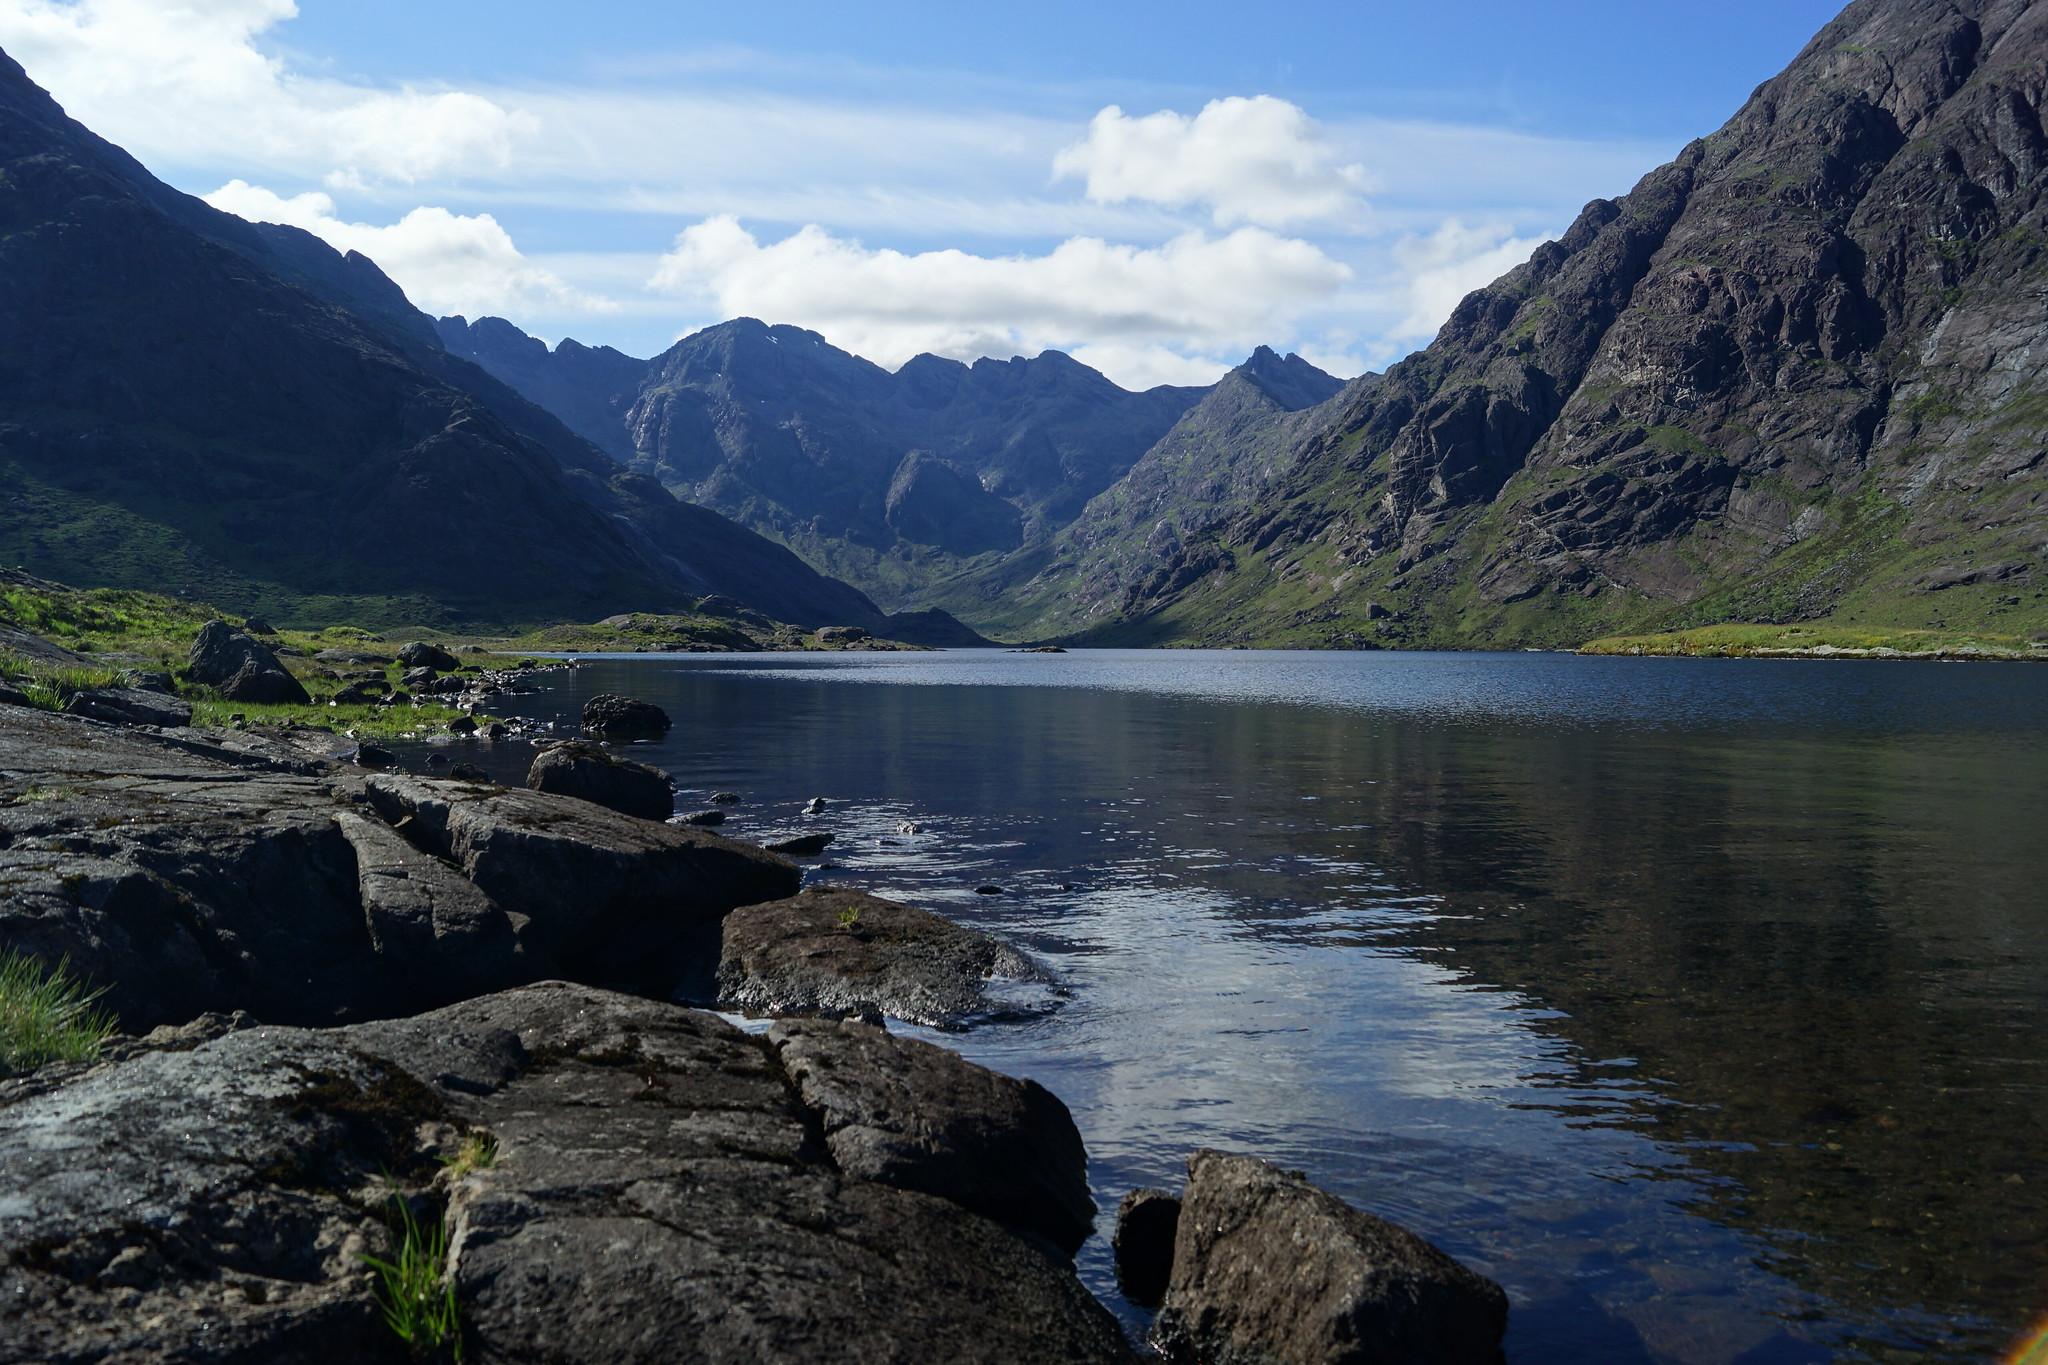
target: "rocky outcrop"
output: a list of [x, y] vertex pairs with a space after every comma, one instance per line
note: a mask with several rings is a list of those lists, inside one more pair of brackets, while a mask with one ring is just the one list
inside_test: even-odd
[[1096, 1209], [1088, 1188], [1085, 1149], [1066, 1106], [1035, 1082], [1007, 1077], [966, 1062], [951, 1051], [855, 1021], [794, 1020], [777, 1023], [767, 1035], [802, 1102], [819, 1114], [827, 1146], [838, 1169], [851, 1176], [934, 1194], [995, 1220], [1043, 1238], [1068, 1257], [1092, 1234]]
[[1204, 1150], [1190, 1157], [1188, 1183], [1181, 1197], [1170, 1276], [1153, 1339], [1172, 1361], [1233, 1365], [1283, 1361], [1296, 1365], [1359, 1365], [1383, 1361], [1430, 1362], [1434, 1365], [1497, 1365], [1508, 1312], [1504, 1291], [1411, 1232], [1349, 1206], [1296, 1174], [1249, 1157]]
[[664, 710], [650, 703], [606, 693], [591, 697], [582, 707], [581, 718], [584, 729], [594, 734], [622, 738], [660, 736], [671, 728], [672, 722]]
[[460, 667], [459, 660], [446, 649], [425, 641], [413, 641], [402, 646], [397, 654], [397, 661], [407, 669], [427, 668], [442, 671], [452, 671]]
[[277, 703], [304, 704], [311, 700], [302, 684], [288, 672], [269, 647], [218, 619], [205, 624], [197, 634], [188, 656], [188, 672], [194, 682], [216, 688], [225, 699], [256, 704]]
[[0, 943], [51, 962], [67, 958], [132, 1029], [185, 1021], [205, 1011], [245, 1008], [269, 1022], [313, 1024], [407, 1012], [524, 981], [565, 975], [668, 994], [689, 974], [710, 972], [718, 916], [736, 905], [790, 895], [799, 879], [789, 862], [702, 831], [677, 829], [570, 799], [473, 783], [370, 775], [329, 762], [337, 740], [326, 732], [220, 735], [122, 728], [20, 707], [0, 711]]
[[725, 1006], [755, 1014], [871, 1018], [885, 1016], [937, 1027], [958, 1027], [974, 1019], [1027, 1006], [998, 996], [991, 987], [1024, 985], [1043, 991], [1051, 986], [1047, 973], [1024, 954], [997, 939], [922, 910], [844, 888], [814, 887], [788, 899], [748, 906], [724, 919], [717, 983], [719, 999]]
[[582, 741], [567, 741], [547, 747], [536, 755], [528, 771], [527, 786], [535, 791], [576, 798], [644, 819], [665, 820], [674, 812], [674, 792], [669, 775], [656, 767], [616, 757], [600, 745]]
[[191, 704], [155, 691], [136, 688], [105, 688], [76, 692], [65, 700], [64, 713], [117, 724], [165, 727], [183, 727], [190, 723], [192, 712]]
[[[119, 1359], [296, 1362], [405, 1358], [380, 1318], [360, 1255], [390, 1253], [393, 1186], [429, 1225], [446, 1220], [454, 1290], [470, 1360], [575, 1362], [802, 1359], [1091, 1362], [1133, 1359], [1118, 1327], [1059, 1259], [973, 1210], [915, 1186], [918, 1167], [845, 1171], [817, 1136], [830, 1121], [785, 1070], [776, 1048], [705, 1013], [555, 982], [469, 1001], [431, 1014], [324, 1031], [218, 1024], [133, 1047], [120, 1061], [0, 1086], [0, 1296], [0, 1361], [79, 1362]], [[835, 1080], [851, 1104], [907, 1064], [891, 1050], [916, 1046], [882, 1036]], [[922, 1095], [937, 1126], [1001, 1128], [1002, 1115], [975, 1113], [987, 1090], [961, 1083]], [[446, 1169], [468, 1138], [493, 1140], [495, 1159]]]

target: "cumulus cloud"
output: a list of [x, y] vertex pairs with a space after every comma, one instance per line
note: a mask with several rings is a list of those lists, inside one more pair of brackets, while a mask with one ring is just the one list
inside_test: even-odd
[[86, 125], [114, 134], [133, 150], [164, 153], [188, 164], [211, 158], [330, 178], [336, 183], [410, 182], [469, 169], [504, 167], [521, 139], [537, 131], [536, 119], [477, 94], [455, 90], [375, 89], [298, 75], [256, 47], [256, 37], [298, 13], [294, 0], [12, 0], [0, 5], [0, 43]]
[[717, 216], [683, 230], [650, 279], [652, 289], [710, 302], [724, 316], [745, 314], [804, 325], [883, 365], [894, 366], [922, 351], [964, 358], [1024, 353], [1087, 342], [1120, 382], [1146, 383], [1169, 370], [1184, 380], [1203, 357], [1242, 348], [1280, 332], [1349, 279], [1350, 270], [1310, 243], [1249, 226], [1218, 237], [1189, 231], [1154, 247], [1125, 246], [1085, 237], [1070, 238], [1042, 255], [981, 256], [953, 249], [914, 253], [870, 248], [811, 224], [776, 242], [764, 243], [731, 216]]
[[1085, 138], [1059, 151], [1053, 164], [1055, 178], [1082, 178], [1088, 199], [1105, 203], [1140, 201], [1179, 207], [1206, 205], [1219, 227], [1248, 222], [1272, 227], [1348, 218], [1358, 212], [1367, 177], [1361, 165], [1344, 164], [1317, 124], [1298, 106], [1271, 96], [1214, 99], [1192, 118], [1170, 110], [1134, 118], [1113, 104], [1093, 116]]
[[1464, 296], [1524, 262], [1544, 238], [1514, 236], [1507, 227], [1496, 224], [1470, 226], [1451, 218], [1429, 234], [1411, 236], [1396, 243], [1393, 249], [1405, 312], [1388, 332], [1395, 340], [1424, 340], [1432, 338]]
[[237, 179], [204, 197], [214, 207], [252, 221], [282, 223], [310, 231], [338, 249], [357, 251], [371, 258], [404, 289], [409, 299], [431, 314], [512, 314], [531, 308], [585, 313], [610, 311], [616, 306], [606, 299], [575, 290], [553, 274], [527, 260], [492, 215], [457, 215], [439, 207], [418, 207], [388, 226], [347, 222], [336, 215], [334, 201], [325, 193], [309, 192], [287, 197]]

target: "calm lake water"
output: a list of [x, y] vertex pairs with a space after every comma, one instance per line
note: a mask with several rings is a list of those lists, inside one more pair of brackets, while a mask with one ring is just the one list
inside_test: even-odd
[[[1187, 1152], [1204, 1144], [1261, 1154], [1418, 1231], [1503, 1282], [1514, 1301], [1507, 1352], [1515, 1362], [1987, 1359], [2048, 1307], [2048, 667], [1595, 659], [1568, 656], [1085, 651], [1053, 656], [958, 653], [646, 657], [595, 661], [500, 709], [572, 720], [585, 695], [612, 690], [660, 703], [677, 721], [667, 740], [634, 751], [676, 775], [686, 810], [719, 788], [744, 795], [724, 831], [748, 839], [823, 827], [839, 836], [822, 877], [923, 904], [1027, 944], [1062, 975], [1072, 995], [1055, 1013], [942, 1037], [971, 1058], [1043, 1081], [1070, 1105], [1087, 1141], [1103, 1232], [1081, 1255], [1089, 1284], [1135, 1327], [1144, 1317], [1116, 1295], [1105, 1241], [1115, 1200], [1136, 1184], [1178, 1186]], [[466, 755], [520, 780], [524, 746], [464, 744]]]

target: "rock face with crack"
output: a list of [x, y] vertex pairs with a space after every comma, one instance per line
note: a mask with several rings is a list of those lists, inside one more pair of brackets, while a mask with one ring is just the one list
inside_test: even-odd
[[1038, 1234], [1069, 1257], [1092, 1232], [1096, 1207], [1088, 1190], [1083, 1142], [1065, 1105], [1039, 1084], [990, 1072], [939, 1046], [891, 1035], [879, 1027], [852, 1021], [792, 1020], [775, 1024], [768, 1036], [800, 1098], [821, 1116], [828, 1148], [842, 1172], [937, 1195], [1006, 1224]]
[[705, 832], [672, 828], [566, 798], [464, 782], [369, 776], [328, 763], [285, 738], [153, 732], [8, 706], [0, 719], [0, 943], [50, 962], [68, 958], [131, 1029], [183, 1022], [207, 1010], [247, 1009], [267, 1021], [320, 1024], [408, 1012], [526, 981], [566, 975], [667, 995], [706, 948], [698, 944], [732, 906], [790, 895], [799, 875], [787, 861]]
[[938, 1027], [957, 1027], [998, 1008], [989, 988], [992, 982], [1050, 983], [1047, 972], [1022, 953], [992, 936], [960, 926], [932, 913], [841, 887], [812, 887], [788, 899], [749, 906], [726, 917], [718, 973], [719, 1000], [728, 1007], [762, 1015], [885, 1016]]
[[[788, 1051], [700, 1012], [558, 982], [484, 997], [426, 1015], [323, 1031], [261, 1027], [162, 1042], [188, 1050], [137, 1050], [119, 1061], [0, 1085], [0, 1361], [403, 1359], [379, 1318], [359, 1255], [388, 1249], [381, 1170], [452, 1231], [451, 1264], [471, 1357], [488, 1361], [754, 1361], [761, 1360], [1130, 1361], [1119, 1326], [1038, 1243], [916, 1184], [916, 1166], [850, 1170], [822, 1136], [832, 1118], [782, 1063]], [[867, 1088], [930, 1065], [913, 1044], [877, 1034], [838, 1078], [856, 1106], [887, 1108]], [[922, 1095], [938, 1123], [995, 1134], [1014, 1117], [991, 1086], [959, 1083]], [[470, 1133], [494, 1137], [497, 1155], [487, 1166], [436, 1171]]]
[[1502, 1289], [1406, 1229], [1354, 1208], [1294, 1173], [1250, 1157], [1203, 1150], [1193, 1154], [1175, 1228], [1172, 1268], [1153, 1338], [1171, 1360], [1216, 1365], [1285, 1361], [1300, 1365], [1363, 1365], [1367, 1362], [1431, 1362], [1435, 1365], [1496, 1365], [1509, 1309]]

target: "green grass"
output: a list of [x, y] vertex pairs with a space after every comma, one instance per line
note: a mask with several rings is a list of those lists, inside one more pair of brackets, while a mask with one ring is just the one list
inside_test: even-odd
[[1579, 653], [1611, 655], [1677, 655], [1695, 657], [1763, 657], [1845, 651], [1863, 654], [1943, 657], [2048, 658], [2048, 647], [2034, 647], [2026, 637], [1973, 631], [1949, 631], [1845, 626], [1822, 621], [1785, 625], [1723, 624], [1652, 634], [1611, 636], [1587, 642]]
[[361, 1257], [376, 1273], [376, 1298], [386, 1321], [394, 1333], [420, 1357], [462, 1360], [462, 1335], [453, 1282], [448, 1265], [448, 1237], [445, 1223], [436, 1218], [431, 1229], [424, 1228], [404, 1199], [394, 1194], [392, 1200], [398, 1215], [393, 1231], [396, 1244], [389, 1259], [366, 1256]]
[[51, 969], [36, 959], [13, 951], [0, 956], [0, 1075], [28, 1071], [56, 1061], [92, 1061], [117, 1027], [112, 1014], [98, 1006], [103, 992], [92, 990], [70, 975], [64, 962]]
[[0, 654], [0, 680], [22, 692], [32, 706], [51, 711], [61, 710], [66, 700], [76, 692], [118, 685], [121, 673], [111, 669], [48, 665], [9, 654]]
[[[438, 733], [466, 713], [449, 706], [380, 706], [369, 704], [330, 705], [316, 698], [312, 704], [257, 704], [201, 698], [193, 701], [193, 727], [198, 728], [222, 728], [234, 724], [233, 717], [241, 717], [244, 724], [266, 726], [299, 726], [351, 733], [363, 738], [390, 739]], [[481, 727], [493, 719], [482, 713], [469, 716]]]
[[474, 1171], [491, 1169], [496, 1165], [500, 1150], [498, 1138], [486, 1132], [476, 1131], [467, 1135], [454, 1155], [442, 1159], [441, 1164], [451, 1180], [459, 1180]]

